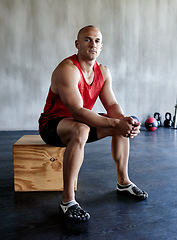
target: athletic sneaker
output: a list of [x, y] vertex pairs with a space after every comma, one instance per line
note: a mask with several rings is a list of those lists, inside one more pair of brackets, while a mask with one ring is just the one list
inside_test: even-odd
[[63, 216], [64, 214], [65, 219], [70, 221], [79, 223], [80, 222], [85, 222], [90, 219], [90, 217], [89, 213], [88, 213], [82, 209], [78, 203], [74, 200], [70, 201], [69, 203], [65, 204], [62, 202], [61, 201], [60, 208], [61, 209]]
[[123, 193], [128, 194], [128, 195], [136, 198], [142, 200], [146, 200], [144, 199], [148, 198], [148, 193], [140, 189], [133, 183], [132, 183], [128, 185], [121, 185], [117, 183], [117, 190], [119, 193]]

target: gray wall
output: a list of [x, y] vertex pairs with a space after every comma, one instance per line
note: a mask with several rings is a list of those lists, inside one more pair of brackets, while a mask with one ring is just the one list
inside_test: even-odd
[[[40, 113], [43, 109], [50, 82], [51, 75], [53, 70], [62, 59], [76, 52], [74, 45], [74, 41], [78, 30], [83, 26], [89, 24], [97, 25], [102, 30], [104, 46], [102, 53], [98, 60], [109, 67], [113, 78], [113, 87], [118, 101], [123, 108], [126, 115], [137, 115], [142, 122], [148, 117], [153, 115], [155, 111], [159, 111], [163, 117], [166, 111], [171, 111], [174, 115], [174, 105], [176, 101], [177, 93], [177, 83], [176, 79], [177, 73], [177, 0], [171, 0], [61, 0], [0, 0], [0, 111], [1, 115], [0, 120], [0, 130], [38, 129], [38, 125], [37, 121]], [[93, 111], [102, 111], [99, 101]]]

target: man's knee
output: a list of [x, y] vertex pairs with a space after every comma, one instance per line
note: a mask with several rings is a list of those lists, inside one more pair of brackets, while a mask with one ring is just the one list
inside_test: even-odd
[[83, 123], [76, 123], [75, 127], [74, 127], [72, 135], [72, 139], [76, 141], [81, 144], [85, 144], [88, 138], [90, 130], [90, 127], [87, 125]]

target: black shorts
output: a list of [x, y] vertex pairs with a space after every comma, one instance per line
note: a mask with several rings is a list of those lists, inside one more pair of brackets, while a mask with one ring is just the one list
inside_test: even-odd
[[[48, 144], [59, 147], [66, 147], [65, 143], [64, 145], [60, 138], [57, 134], [57, 131], [56, 131], [58, 124], [61, 120], [65, 118], [66, 117], [60, 117], [52, 119], [51, 120], [47, 122], [43, 128], [40, 133], [42, 140]], [[87, 143], [91, 142], [96, 141], [98, 140], [97, 135], [97, 131], [95, 127], [91, 127], [90, 125], [90, 129], [89, 136], [87, 142]]]

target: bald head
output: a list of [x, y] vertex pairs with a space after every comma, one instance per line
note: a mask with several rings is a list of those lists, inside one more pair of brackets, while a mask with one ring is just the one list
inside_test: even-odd
[[98, 33], [99, 31], [102, 38], [102, 36], [101, 31], [96, 27], [92, 25], [88, 25], [80, 29], [77, 36], [77, 40], [79, 40], [80, 36], [84, 34], [86, 34], [84, 33], [90, 30], [90, 29], [94, 29], [98, 31]]

